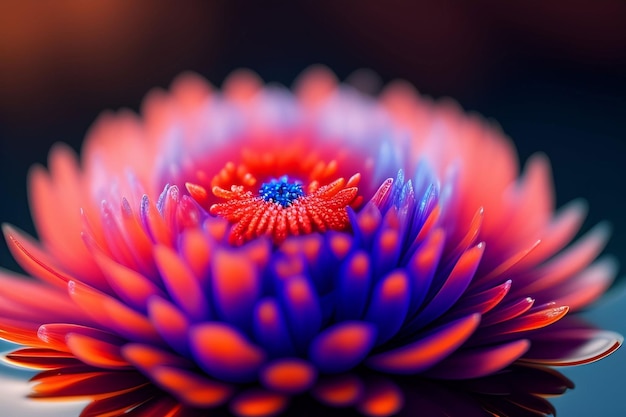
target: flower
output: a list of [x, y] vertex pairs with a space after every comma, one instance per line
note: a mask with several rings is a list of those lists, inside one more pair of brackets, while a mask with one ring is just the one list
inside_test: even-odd
[[[569, 326], [561, 319], [595, 301], [610, 285], [617, 269], [612, 258], [596, 259], [608, 238], [607, 226], [599, 225], [569, 247], [584, 218], [584, 204], [576, 200], [555, 214], [547, 157], [533, 156], [519, 179], [514, 147], [496, 128], [448, 103], [431, 103], [402, 82], [390, 85], [377, 99], [337, 83], [330, 72], [316, 67], [301, 77], [293, 93], [279, 86], [263, 86], [256, 76], [243, 70], [232, 75], [219, 93], [193, 74], [180, 77], [167, 94], [157, 90], [146, 98], [140, 118], [128, 112], [103, 115], [88, 135], [80, 163], [70, 149], [59, 144], [51, 152], [48, 170], [35, 166], [30, 176], [30, 199], [40, 243], [10, 225], [3, 228], [13, 255], [35, 281], [4, 271], [0, 277], [0, 337], [27, 346], [12, 357], [21, 363], [55, 369], [78, 362], [123, 378], [136, 371], [189, 408], [227, 407], [238, 416], [274, 415], [287, 407], [291, 396], [314, 391], [329, 376], [366, 368], [380, 373], [450, 380], [476, 379], [521, 365], [571, 365], [599, 360], [619, 347], [622, 336], [606, 331]], [[386, 415], [398, 410], [362, 410], [367, 415]]]

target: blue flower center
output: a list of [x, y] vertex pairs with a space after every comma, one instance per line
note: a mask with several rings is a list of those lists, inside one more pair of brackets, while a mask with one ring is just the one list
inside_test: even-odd
[[272, 179], [268, 182], [262, 184], [259, 190], [259, 194], [265, 201], [278, 203], [284, 207], [290, 206], [295, 200], [301, 197], [305, 194], [300, 181], [291, 181], [287, 175], [284, 175], [277, 179]]

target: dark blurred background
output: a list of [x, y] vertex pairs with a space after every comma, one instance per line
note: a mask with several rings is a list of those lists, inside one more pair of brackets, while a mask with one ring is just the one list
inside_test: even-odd
[[[358, 68], [371, 68], [386, 82], [401, 77], [413, 83], [422, 93], [435, 97], [452, 97], [465, 108], [497, 121], [516, 143], [522, 161], [535, 151], [544, 151], [552, 161], [559, 205], [582, 195], [590, 202], [590, 214], [585, 229], [605, 218], [614, 225], [614, 235], [607, 250], [626, 264], [626, 67], [626, 4], [623, 0], [534, 2], [489, 0], [424, 2], [378, 1], [199, 1], [112, 0], [104, 1], [60, 0], [45, 3], [35, 0], [5, 0], [0, 2], [0, 220], [34, 233], [27, 206], [25, 175], [31, 163], [44, 163], [51, 144], [62, 140], [78, 150], [85, 132], [101, 110], [128, 107], [137, 110], [145, 93], [154, 86], [166, 87], [180, 71], [195, 70], [217, 85], [234, 69], [248, 66], [268, 81], [277, 81], [289, 85], [302, 70], [315, 63], [327, 64], [342, 79]], [[610, 386], [626, 363], [619, 353], [600, 368], [589, 367], [579, 383], [581, 392], [568, 395], [558, 405], [565, 410], [559, 415], [616, 415], [626, 411], [615, 390], [598, 388], [588, 381], [601, 377]], [[626, 312], [626, 303], [614, 302], [597, 313], [624, 333], [626, 327], [618, 318]], [[0, 264], [16, 270], [5, 245], [0, 246]]]

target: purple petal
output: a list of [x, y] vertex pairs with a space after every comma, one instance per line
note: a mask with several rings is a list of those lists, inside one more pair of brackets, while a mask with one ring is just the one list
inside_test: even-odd
[[406, 268], [410, 277], [412, 286], [410, 307], [408, 315], [411, 316], [421, 307], [430, 289], [438, 265], [441, 258], [441, 254], [444, 246], [445, 232], [441, 229], [437, 229], [428, 235], [412, 256], [409, 261]]
[[382, 224], [374, 240], [372, 251], [372, 256], [374, 260], [374, 275], [380, 276], [390, 271], [398, 262], [402, 245], [402, 239], [400, 233], [400, 228], [397, 210], [395, 207], [391, 207], [384, 215]]
[[318, 298], [316, 294], [313, 286], [308, 279], [303, 276], [295, 276], [290, 278], [285, 282], [281, 292], [281, 299], [291, 334], [293, 335], [298, 351], [305, 351], [310, 342], [320, 329], [321, 323], [321, 310]]
[[322, 373], [340, 373], [351, 369], [357, 365], [367, 356], [374, 344], [377, 332], [375, 327], [367, 323], [354, 321], [350, 321], [334, 325], [317, 335], [311, 344], [309, 355], [312, 361]]
[[485, 245], [481, 243], [463, 253], [451, 272], [436, 295], [406, 328], [407, 332], [414, 331], [430, 323], [447, 311], [458, 301], [468, 287], [474, 277], [474, 274], [482, 257]]
[[293, 341], [289, 332], [283, 312], [275, 299], [267, 297], [261, 300], [257, 303], [254, 313], [254, 332], [256, 341], [260, 344], [271, 357], [291, 356], [295, 354], [295, 349]]
[[371, 284], [371, 268], [369, 256], [363, 251], [359, 251], [352, 254], [349, 259], [345, 262], [339, 274], [338, 292], [336, 306], [336, 320], [339, 321], [360, 319], [364, 311], [369, 295]]
[[377, 345], [384, 343], [396, 334], [401, 327], [406, 317], [410, 295], [408, 277], [404, 271], [399, 270], [390, 273], [377, 284], [373, 292], [371, 302], [364, 319], [377, 327], [378, 331]]

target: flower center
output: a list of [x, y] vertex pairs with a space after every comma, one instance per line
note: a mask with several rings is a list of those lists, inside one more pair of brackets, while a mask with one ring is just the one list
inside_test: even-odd
[[262, 199], [267, 202], [272, 202], [280, 204], [283, 207], [288, 207], [297, 199], [304, 196], [305, 194], [300, 181], [290, 181], [288, 175], [284, 175], [278, 179], [272, 179], [268, 182], [262, 184], [259, 190], [259, 194]]
[[[333, 181], [329, 179], [336, 168], [336, 163], [332, 161], [328, 163], [318, 162], [310, 173], [291, 169], [291, 165], [283, 168], [291, 174], [281, 175], [281, 164], [260, 168], [228, 162], [222, 170], [213, 178], [210, 192], [201, 185], [187, 182], [186, 187], [191, 196], [212, 215], [226, 219], [231, 223], [228, 239], [231, 244], [240, 245], [257, 237], [269, 236], [277, 246], [288, 237], [316, 232], [325, 232], [330, 230], [341, 231], [349, 229], [348, 207], [358, 208], [363, 198], [358, 195], [358, 185], [361, 177], [358, 172], [348, 179], [338, 178]], [[267, 180], [256, 189], [257, 175]], [[293, 177], [306, 178], [306, 182], [292, 179]]]
[[[240, 149], [234, 149], [222, 155], [215, 155], [215, 161], [207, 160], [206, 166], [211, 167], [211, 172], [203, 171], [203, 163], [194, 168], [185, 185], [189, 194], [196, 202], [213, 216], [223, 218], [229, 222], [228, 239], [231, 244], [240, 245], [258, 237], [269, 237], [277, 246], [289, 237], [316, 232], [343, 231], [350, 229], [348, 207], [358, 208], [363, 200], [358, 188], [361, 178], [361, 170], [367, 173], [370, 169], [366, 164], [354, 163], [354, 155], [343, 149], [330, 149], [318, 146], [316, 140], [303, 133], [289, 132], [284, 135], [252, 138]], [[222, 168], [217, 170], [214, 164], [218, 159], [224, 162]]]
[[232, 185], [229, 190], [214, 185], [212, 191], [215, 196], [226, 201], [211, 205], [209, 209], [210, 214], [224, 218], [232, 223], [229, 236], [230, 243], [237, 245], [261, 236], [268, 236], [278, 245], [290, 236], [333, 230], [341, 231], [349, 228], [349, 221], [347, 207], [361, 204], [357, 186], [360, 179], [360, 174], [355, 174], [348, 180], [340, 178], [326, 185], [321, 185], [316, 180], [309, 183], [305, 192], [301, 183], [290, 180], [286, 175], [262, 184], [257, 194], [240, 185]]

